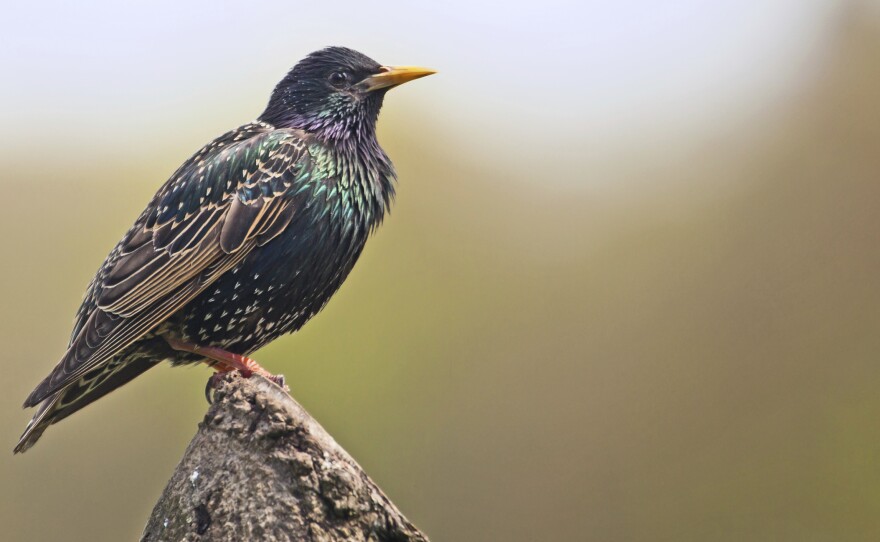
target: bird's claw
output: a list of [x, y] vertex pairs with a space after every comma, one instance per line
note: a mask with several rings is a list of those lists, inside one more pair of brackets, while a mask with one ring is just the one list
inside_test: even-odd
[[279, 374], [275, 375], [271, 375], [266, 378], [271, 381], [275, 384], [279, 386], [283, 391], [290, 393], [290, 388], [286, 384], [286, 380], [283, 374]]
[[207, 381], [205, 389], [205, 397], [208, 403], [209, 404], [213, 404], [214, 400], [213, 393], [217, 387], [224, 374], [225, 373], [219, 372], [215, 372]]

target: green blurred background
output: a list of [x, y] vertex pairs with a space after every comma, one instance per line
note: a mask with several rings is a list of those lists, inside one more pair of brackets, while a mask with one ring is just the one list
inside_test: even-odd
[[431, 5], [414, 3], [53, 3], [7, 6], [0, 28], [0, 180], [3, 194], [0, 332], [5, 350], [0, 420], [0, 540], [134, 540], [204, 412], [205, 368], [158, 368], [50, 430], [34, 450], [14, 458], [10, 451], [29, 417], [18, 405], [61, 356], [80, 296], [99, 263], [164, 179], [203, 142], [259, 114], [275, 81], [305, 53], [328, 44], [350, 45], [385, 63], [429, 65], [442, 73], [389, 94], [379, 136], [401, 173], [398, 203], [338, 296], [301, 333], [280, 340], [255, 355], [267, 369], [287, 375], [294, 395], [351, 452], [408, 516], [436, 541], [635, 540], [880, 540], [880, 242], [880, 7], [871, 1], [570, 2], [551, 0], [533, 6], [464, 2]]

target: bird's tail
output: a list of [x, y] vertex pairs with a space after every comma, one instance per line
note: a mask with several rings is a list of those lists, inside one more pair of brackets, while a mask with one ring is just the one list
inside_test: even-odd
[[59, 393], [45, 400], [40, 406], [37, 412], [28, 424], [14, 449], [14, 453], [22, 453], [32, 447], [42, 435], [46, 428], [54, 422], [52, 414], [55, 410], [55, 407], [60, 399], [63, 392]]
[[48, 397], [41, 403], [39, 409], [27, 426], [18, 443], [14, 449], [14, 453], [21, 453], [33, 446], [49, 426], [63, 419], [124, 384], [154, 366], [161, 360], [144, 356], [133, 359], [113, 359], [85, 374], [82, 378]]

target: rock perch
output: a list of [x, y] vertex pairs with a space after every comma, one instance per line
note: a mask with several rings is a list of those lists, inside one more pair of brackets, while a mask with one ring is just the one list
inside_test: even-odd
[[395, 541], [428, 541], [427, 537], [409, 522], [352, 458], [298, 403], [276, 385], [257, 375], [246, 379], [231, 373], [219, 380], [213, 403], [156, 505], [141, 538], [144, 542], [217, 541]]

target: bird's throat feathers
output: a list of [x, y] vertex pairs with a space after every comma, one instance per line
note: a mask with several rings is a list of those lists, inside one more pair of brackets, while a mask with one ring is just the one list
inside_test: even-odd
[[325, 151], [332, 155], [332, 168], [336, 172], [331, 176], [337, 179], [337, 184], [344, 207], [356, 209], [367, 229], [371, 231], [380, 225], [385, 215], [389, 211], [395, 195], [396, 173], [390, 160], [374, 138], [370, 141], [362, 143], [358, 148], [351, 147], [346, 143], [338, 143], [328, 148], [325, 142]]
[[376, 140], [376, 125], [384, 97], [384, 92], [376, 92], [363, 96], [355, 96], [347, 94], [336, 94], [325, 96], [320, 100], [311, 100], [308, 94], [298, 92], [297, 86], [279, 86], [273, 94], [269, 104], [260, 119], [279, 128], [291, 128], [304, 130], [325, 143], [354, 148], [369, 144]]
[[382, 102], [382, 94], [378, 93], [361, 100], [331, 95], [319, 105], [307, 105], [303, 95], [292, 95], [295, 87], [279, 85], [260, 120], [274, 127], [300, 130], [309, 135], [315, 145], [312, 151], [313, 158], [319, 156], [322, 171], [318, 176], [329, 179], [337, 179], [341, 196], [346, 200], [342, 207], [352, 207], [370, 230], [378, 226], [389, 209], [394, 197], [396, 176], [392, 163], [379, 144], [376, 135], [376, 125]]

